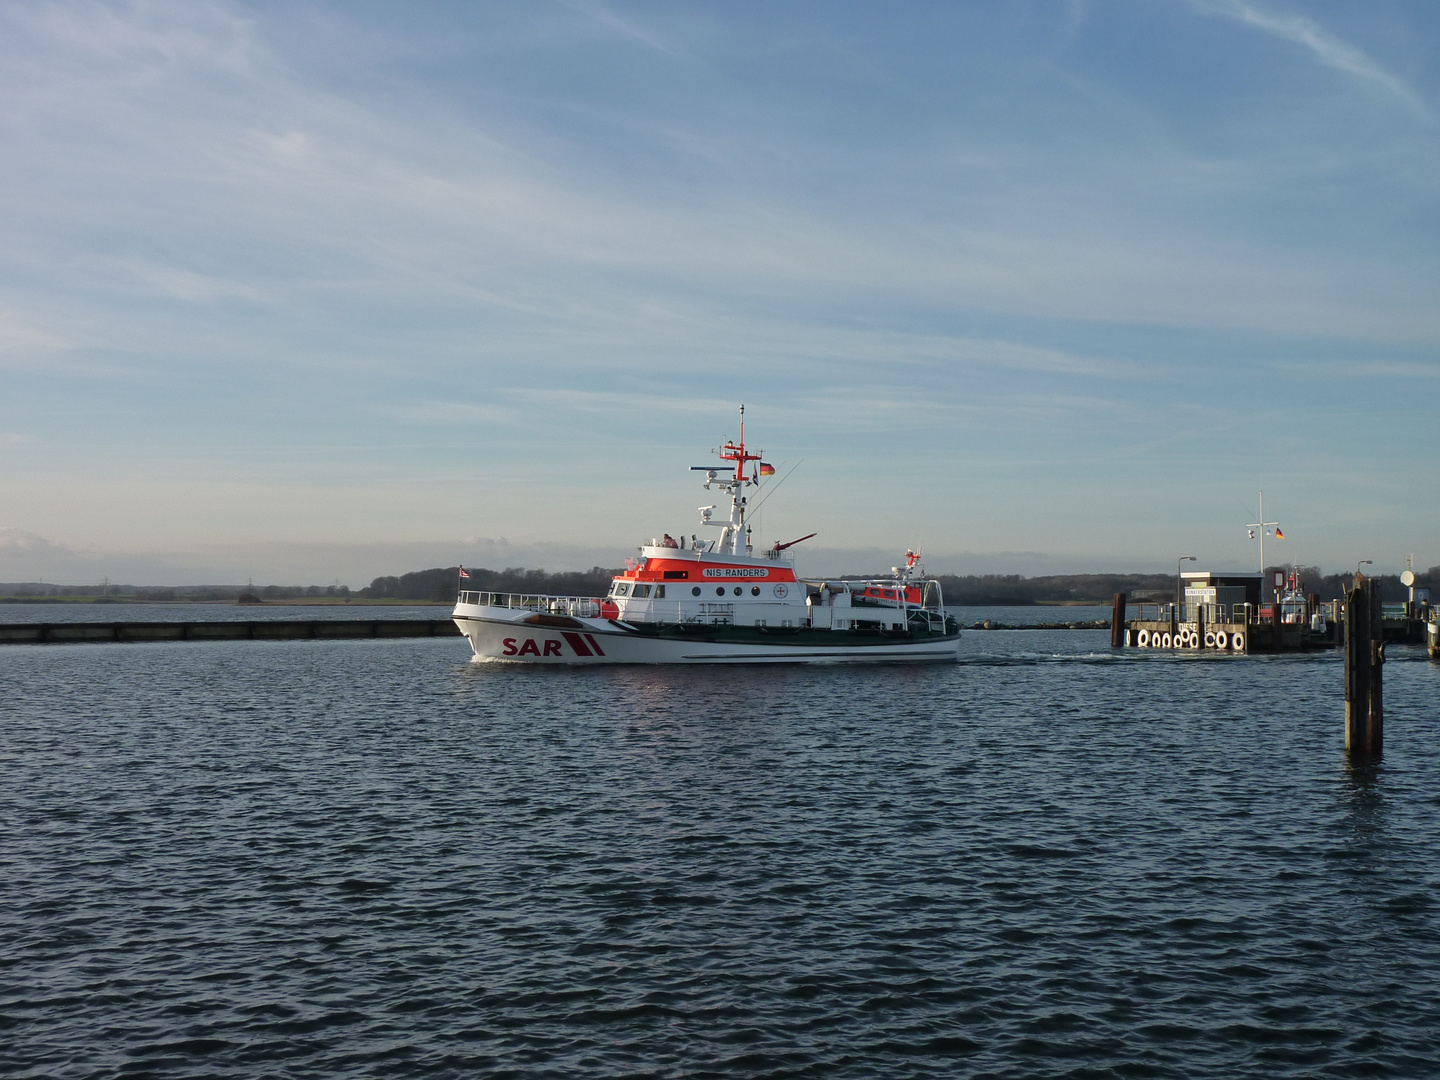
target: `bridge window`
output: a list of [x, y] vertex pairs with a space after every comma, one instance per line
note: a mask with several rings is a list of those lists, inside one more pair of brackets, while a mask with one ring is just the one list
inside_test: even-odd
[[666, 586], [663, 584], [659, 584], [655, 586], [654, 595], [657, 599], [665, 597], [665, 592]]
[[639, 598], [647, 597], [650, 595], [651, 587], [649, 584], [638, 583], [633, 586], [632, 596]]
[[628, 596], [630, 587], [629, 583], [623, 582], [615, 582], [613, 586], [613, 595], [620, 597]]

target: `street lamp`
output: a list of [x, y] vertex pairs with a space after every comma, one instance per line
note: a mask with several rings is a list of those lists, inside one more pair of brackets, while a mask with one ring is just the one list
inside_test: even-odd
[[1179, 610], [1183, 597], [1181, 590], [1180, 566], [1185, 561], [1197, 561], [1196, 557], [1192, 556], [1181, 556], [1177, 561], [1176, 596], [1176, 602], [1177, 620], [1179, 616]]
[[1364, 565], [1373, 565], [1373, 561], [1366, 559], [1364, 560], [1360, 560], [1357, 564], [1356, 577], [1362, 576], [1361, 575], [1360, 567]]

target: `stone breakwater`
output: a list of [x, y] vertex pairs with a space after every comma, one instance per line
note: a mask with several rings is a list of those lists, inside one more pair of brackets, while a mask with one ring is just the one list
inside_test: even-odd
[[164, 623], [158, 622], [56, 623], [0, 624], [0, 644], [71, 644], [109, 642], [210, 641], [233, 640], [350, 639], [458, 636], [459, 630], [450, 619], [334, 620], [317, 619]]

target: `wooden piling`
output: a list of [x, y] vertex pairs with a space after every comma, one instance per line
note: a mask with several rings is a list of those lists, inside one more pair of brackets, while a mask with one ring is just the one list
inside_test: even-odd
[[1111, 622], [1111, 648], [1117, 648], [1123, 647], [1125, 643], [1126, 623], [1126, 594], [1118, 591], [1114, 596], [1113, 600]]
[[1381, 756], [1383, 742], [1383, 696], [1382, 692], [1383, 634], [1379, 589], [1375, 582], [1357, 574], [1353, 589], [1347, 590], [1345, 652], [1346, 749], [1352, 756], [1372, 758]]

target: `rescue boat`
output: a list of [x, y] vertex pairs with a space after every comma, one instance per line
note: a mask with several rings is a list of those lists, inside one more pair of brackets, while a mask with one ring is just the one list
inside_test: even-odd
[[891, 577], [862, 580], [811, 580], [798, 578], [791, 549], [811, 535], [755, 552], [746, 513], [763, 480], [776, 471], [745, 447], [742, 405], [739, 442], [726, 442], [717, 452], [724, 465], [694, 466], [708, 490], [717, 489], [728, 503], [728, 515], [719, 518], [714, 504], [700, 508], [702, 527], [720, 529], [718, 539], [660, 537], [642, 545], [604, 597], [569, 597], [469, 591], [462, 587], [452, 616], [478, 660], [557, 665], [634, 664], [820, 663], [957, 660], [960, 630], [955, 619], [945, 614], [940, 582], [925, 577], [918, 552], [907, 551], [903, 565], [891, 568]]

